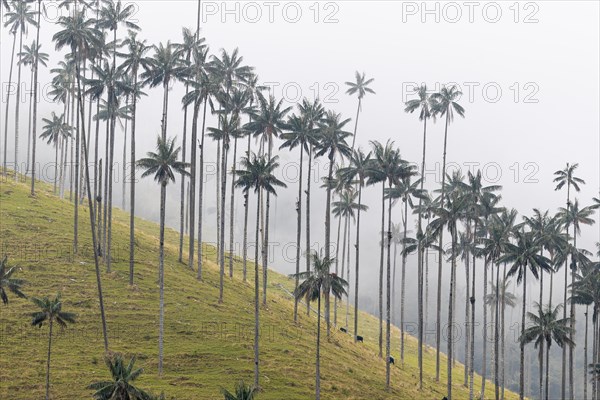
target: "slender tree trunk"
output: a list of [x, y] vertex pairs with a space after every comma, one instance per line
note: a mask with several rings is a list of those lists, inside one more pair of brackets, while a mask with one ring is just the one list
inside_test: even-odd
[[[15, 181], [18, 182], [19, 178], [18, 172], [19, 172], [18, 156], [19, 146], [19, 116], [21, 89], [21, 70], [22, 64], [18, 62], [17, 73], [17, 80], [18, 84], [16, 93], [15, 116], [15, 141], [14, 145], [15, 151], [14, 157], [15, 163]], [[19, 54], [22, 53], [22, 45], [23, 29], [21, 26], [19, 37]]]
[[[501, 363], [501, 382], [502, 388], [501, 395], [501, 399], [504, 400], [505, 396], [505, 315], [506, 303], [505, 290], [502, 291], [501, 310], [502, 325], [501, 328], [501, 352], [502, 356]], [[506, 264], [504, 264], [503, 269], [503, 288], [506, 282]]]
[[[567, 349], [566, 345], [562, 347], [562, 356], [561, 385], [561, 398], [566, 400], [566, 369]], [[567, 302], [568, 280], [568, 262], [565, 258], [564, 269], [564, 280], [563, 319], [567, 319]], [[566, 208], [568, 212], [570, 209], [570, 181], [567, 182], [567, 197]], [[568, 237], [569, 231], [569, 223], [567, 222], [565, 226], [565, 231]]]
[[[342, 244], [342, 251], [341, 274], [341, 278], [344, 279], [348, 282], [347, 278], [345, 276], [344, 272], [344, 268], [346, 264], [346, 249], [347, 243], [349, 247], [349, 244], [347, 240], [348, 235], [349, 217], [347, 214], [344, 218], [344, 228]], [[336, 317], [335, 322], [337, 326], [337, 303], [336, 305]], [[334, 298], [337, 300], [337, 297]], [[336, 254], [336, 258], [337, 260], [337, 256]], [[345, 326], [347, 327], [347, 323]], [[348, 262], [349, 264], [349, 259]]]
[[[242, 259], [243, 265], [243, 281], [246, 282], [247, 280], [247, 239], [248, 227], [249, 205], [249, 193], [244, 191], [244, 217], [243, 250], [243, 255]], [[250, 157], [251, 145], [251, 134], [247, 134], [248, 142], [246, 156], [249, 160]], [[295, 309], [297, 309], [297, 301], [295, 301]], [[298, 281], [298, 279], [295, 280]]]
[[544, 376], [543, 372], [544, 368], [543, 369], [544, 363], [544, 339], [542, 339], [542, 343], [539, 346], [539, 353], [538, 357], [539, 359], [539, 398], [542, 399], [543, 397], [543, 376]]
[[392, 322], [393, 325], [397, 324], [397, 318], [395, 313], [396, 309], [396, 280], [397, 260], [397, 256], [398, 244], [396, 238], [394, 238], [393, 254], [392, 267], [392, 304], [391, 308]]
[[260, 304], [259, 295], [260, 291], [259, 284], [259, 237], [260, 215], [261, 193], [259, 189], [257, 193], [257, 201], [256, 224], [255, 242], [254, 277], [255, 290], [254, 297], [255, 328], [254, 337], [254, 386], [259, 388], [259, 308]]
[[[128, 121], [126, 118], [125, 122], [124, 137], [123, 145], [122, 164], [122, 206], [122, 210], [126, 210], [126, 167], [127, 153], [126, 149], [127, 143]], [[126, 96], [126, 108], [128, 105], [128, 96]]]
[[[130, 141], [130, 218], [130, 222], [129, 226], [130, 230], [129, 234], [130, 238], [129, 248], [130, 252], [129, 257], [129, 284], [133, 286], [134, 282], [135, 245], [135, 190], [136, 178], [135, 174], [136, 152], [135, 142], [136, 138], [136, 121], [137, 97], [135, 93], [132, 97], [132, 113]], [[137, 71], [135, 68], [132, 74], [133, 76], [134, 88], [137, 88]]]
[[[216, 211], [217, 236], [216, 243], [216, 261], [220, 266], [221, 246], [220, 236], [221, 222], [220, 224], [221, 216], [220, 191], [221, 175], [221, 144], [220, 140], [217, 140], [216, 170], [216, 183], [215, 181], [216, 189], [215, 191]], [[220, 127], [220, 118], [219, 120], [219, 129]]]
[[357, 343], [358, 327], [358, 320], [359, 298], [359, 276], [360, 254], [360, 221], [362, 201], [362, 190], [363, 186], [361, 181], [358, 185], [358, 206], [357, 215], [356, 232], [355, 255], [355, 291], [354, 314], [354, 342]]
[[487, 343], [488, 341], [487, 308], [485, 305], [485, 300], [488, 294], [488, 262], [486, 259], [484, 262], [483, 274], [484, 272], [483, 295], [483, 346], [482, 353], [481, 390], [481, 396], [484, 396], [487, 377]]
[[230, 228], [229, 235], [230, 233], [229, 242], [229, 274], [230, 278], [233, 278], [233, 262], [235, 253], [234, 244], [234, 231], [235, 211], [235, 207], [234, 203], [235, 199], [235, 186], [236, 172], [237, 140], [237, 136], [234, 140], [234, 144], [232, 164], [232, 169], [230, 205]]
[[46, 392], [45, 396], [46, 400], [50, 400], [50, 371], [51, 349], [52, 342], [53, 324], [53, 318], [49, 318], [49, 331], [48, 344], [47, 359], [46, 382]]
[[[339, 258], [339, 249], [341, 229], [342, 215], [341, 217], [341, 213], [338, 217], [337, 239], [335, 246], [336, 250], [335, 257], [335, 273], [337, 277], [339, 274], [339, 266], [338, 262]], [[337, 297], [334, 297], [334, 326], [337, 326]], [[342, 251], [342, 257], [344, 257], [345, 251], [345, 247]], [[344, 221], [344, 227], [346, 227], [346, 221]], [[342, 263], [342, 271], [343, 269], [343, 261]], [[343, 280], [343, 275], [342, 278]]]
[[[436, 333], [436, 382], [439, 382], [440, 374], [440, 351], [441, 329], [441, 295], [442, 275], [443, 253], [443, 229], [441, 229], [439, 237], [438, 266], [437, 299]], [[445, 131], [444, 135], [443, 158], [442, 174], [441, 197], [441, 207], [444, 208], [445, 193], [446, 159], [447, 143], [448, 121], [449, 114], [446, 112]]]
[[316, 394], [316, 400], [320, 400], [320, 337], [321, 315], [321, 294], [319, 290], [318, 303], [317, 326], [317, 334], [316, 357], [316, 382], [315, 386]]
[[[95, 209], [96, 211], [95, 216], [97, 219], [97, 231], [98, 241], [96, 251], [100, 256], [102, 253], [101, 241], [102, 233], [102, 196], [98, 195], [95, 199], [96, 205]], [[99, 180], [98, 185], [98, 190], [100, 194], [102, 191], [102, 180], [103, 174], [99, 172], [98, 177]], [[98, 165], [99, 170], [102, 171], [102, 160], [101, 158]]]
[[584, 346], [584, 369], [583, 384], [584, 400], [587, 400], [588, 384], [588, 327], [588, 311], [590, 307], [586, 306], [585, 317], [585, 323]]
[[112, 209], [113, 187], [114, 153], [115, 125], [115, 119], [113, 116], [111, 123], [109, 161], [109, 170], [108, 180], [105, 184], [108, 186], [107, 211], [107, 237], [106, 254], [107, 272], [111, 273], [112, 257]]
[[[89, 171], [89, 164], [87, 148], [87, 144], [85, 136], [85, 132], [83, 132], [84, 161], [85, 165], [84, 169], [86, 182], [88, 203], [92, 241], [92, 246], [94, 249], [94, 254], [95, 270], [98, 293], [101, 318], [105, 353], [108, 353], [108, 339], [102, 289], [101, 282], [99, 259], [97, 250], [97, 240], [95, 230], [94, 210], [91, 195], [91, 189]], [[81, 86], [80, 81], [79, 66], [76, 64], [77, 76], [77, 81], [78, 97], [81, 97]], [[83, 106], [80, 101], [80, 112], [83, 120], [84, 111]]]
[[[402, 248], [401, 284], [401, 288], [400, 321], [400, 353], [401, 363], [404, 367], [405, 334], [404, 328], [405, 316], [405, 299], [406, 285], [405, 287], [406, 279], [406, 262], [407, 258], [406, 249], [406, 242], [403, 241]], [[407, 198], [405, 199], [404, 209], [403, 228], [403, 237], [405, 240], [407, 233], [408, 204]], [[420, 252], [420, 243], [417, 251]]]
[[[448, 400], [452, 400], [452, 372], [453, 348], [452, 344], [453, 336], [453, 300], [455, 281], [455, 270], [456, 262], [455, 257], [452, 257], [451, 274], [449, 296], [449, 307], [448, 322], [447, 345], [448, 350], [447, 359], [447, 384]], [[452, 254], [455, 254], [455, 229], [452, 229], [451, 233], [452, 247]]]
[[345, 326], [348, 331], [349, 327], [349, 308], [351, 292], [351, 280], [350, 275], [351, 253], [350, 249], [351, 237], [351, 230], [350, 221], [348, 222], [347, 241], [347, 264], [346, 262], [347, 270], [347, 275], [346, 280], [348, 284], [348, 288], [346, 296], [346, 317]]
[[[303, 144], [300, 144], [300, 166], [299, 173], [298, 194], [298, 198], [296, 203], [297, 221], [296, 249], [296, 267], [295, 290], [297, 290], [299, 283], [299, 279], [298, 274], [300, 273], [301, 239], [302, 206], [302, 195], [303, 153], [304, 151]], [[295, 298], [294, 309], [294, 322], [297, 322], [298, 308], [298, 298]]]
[[352, 145], [352, 149], [353, 151], [355, 146], [355, 142], [357, 131], [358, 122], [361, 106], [361, 98], [359, 98], [358, 101], [356, 116], [355, 123], [353, 138]]
[[[524, 379], [525, 367], [525, 346], [523, 341], [520, 341], [520, 366], [519, 389], [519, 396], [520, 400], [524, 400], [524, 389], [525, 383]], [[523, 277], [523, 289], [522, 312], [521, 329], [521, 333], [520, 337], [523, 337], [525, 329], [525, 323], [527, 295], [527, 265], [523, 266], [523, 270], [524, 268]]]
[[[219, 255], [220, 275], [219, 303], [223, 302], [224, 281], [225, 269], [225, 222], [226, 218], [225, 209], [226, 185], [228, 144], [226, 145], [224, 138], [222, 141], [222, 147], [221, 161], [222, 165], [221, 170], [220, 199], [221, 207], [220, 229], [219, 233], [220, 251]], [[263, 257], [263, 266], [265, 262]], [[268, 200], [268, 193], [267, 198]]]
[[[568, 345], [569, 349], [569, 396], [570, 400], [574, 400], [574, 369], [576, 368], [575, 364], [574, 355], [574, 345]], [[569, 336], [572, 343], [575, 343], [575, 339], [574, 337], [576, 317], [575, 304], [573, 301], [570, 301], [570, 331]], [[571, 285], [576, 281], [576, 265], [572, 255], [571, 278]], [[574, 248], [577, 249], [577, 234], [576, 225], [574, 224], [573, 228]]]
[[382, 201], [381, 225], [380, 246], [380, 259], [379, 282], [379, 290], [378, 294], [379, 306], [379, 335], [378, 339], [379, 351], [379, 357], [382, 358], [383, 356], [383, 284], [384, 262], [384, 240], [385, 218], [385, 179], [382, 183], [381, 197]]
[[102, 241], [103, 257], [107, 256], [106, 255], [107, 247], [107, 229], [108, 223], [107, 219], [108, 211], [108, 190], [109, 182], [110, 146], [110, 119], [106, 119], [106, 129], [105, 150], [104, 181], [104, 192], [103, 199], [104, 203], [103, 208], [103, 236]]
[[[80, 116], [77, 112], [76, 121], [76, 135], [75, 158], [75, 170], [74, 183], [75, 187], [74, 198], [74, 226], [73, 249], [73, 253], [76, 254], [78, 253], [78, 232], [79, 212], [79, 170], [80, 148]], [[78, 96], [77, 101], [77, 106], [83, 110], [83, 100], [81, 96]], [[81, 124], [84, 121], [82, 111]], [[77, 60], [76, 63], [80, 63]]]
[[[196, 171], [197, 167], [196, 150], [198, 115], [201, 101], [197, 99], [194, 101], [192, 121], [190, 163], [190, 181], [191, 185], [190, 190], [190, 204], [189, 215], [190, 227], [195, 226], [196, 183], [197, 181]], [[194, 258], [195, 240], [194, 229], [191, 229], [189, 235], [188, 260], [188, 266], [193, 270], [194, 262]], [[183, 247], [183, 237], [180, 231], [180, 247]], [[187, 122], [187, 108], [186, 106], [185, 117], [184, 117]], [[182, 213], [183, 211], [183, 202], [180, 211]], [[182, 218], [182, 214], [180, 215], [180, 219]], [[185, 127], [183, 132], [186, 132]], [[182, 180], [184, 175], [182, 173]], [[180, 259], [182, 257], [180, 253]]]
[[[499, 385], [499, 356], [500, 358], [499, 349], [499, 305], [500, 297], [499, 299], [500, 283], [499, 277], [500, 275], [500, 266], [498, 263], [496, 266], [496, 295], [494, 313], [494, 355], [495, 353], [494, 362], [494, 373], [495, 395], [495, 399], [499, 400], [500, 396]], [[504, 292], [504, 285], [502, 285], [502, 289]]]
[[[464, 375], [463, 386], [468, 387], [469, 368], [470, 358], [469, 352], [470, 348], [470, 341], [471, 341], [469, 325], [470, 305], [470, 255], [471, 254], [467, 253], [465, 259], [465, 276], [466, 282], [465, 289], [466, 287], [465, 304], [465, 329], [466, 333], [465, 337], [464, 360]], [[469, 224], [470, 227], [470, 221]]]
[[[203, 212], [204, 165], [204, 148], [206, 113], [208, 100], [207, 96], [204, 97], [202, 130], [199, 148], [200, 148], [199, 165], [199, 179], [198, 183], [199, 187], [198, 216], [198, 238], [197, 242], [198, 260], [197, 279], [202, 281], [202, 265], [203, 261], [202, 242]], [[190, 215], [190, 233], [193, 229], [194, 225]], [[197, 144], [192, 143], [192, 147]]]
[[[100, 107], [99, 109], [100, 101], [99, 97], [96, 101], [96, 114], [95, 135], [94, 158], [94, 165], [93, 163], [94, 171], [94, 190], [93, 195], [96, 200], [102, 196], [102, 189], [98, 190], [98, 181], [102, 176], [102, 167], [98, 165], [99, 145], [99, 140], [100, 118], [98, 118]], [[96, 209], [95, 212], [99, 219], [103, 211], [100, 209]], [[135, 169], [135, 165], [131, 167]]]
[[[26, 169], [25, 175], [26, 177], [30, 170], [31, 152], [31, 145], [32, 123], [32, 107], [33, 95], [30, 95], [29, 101], [28, 122], [27, 146], [27, 150]], [[32, 67], [30, 77], [30, 86], [33, 86], [33, 76], [34, 72]]]
[[[418, 327], [418, 343], [419, 349], [418, 353], [419, 373], [419, 390], [422, 390], [423, 364], [423, 337], [424, 330], [423, 307], [423, 268], [424, 248], [418, 247], [417, 262], [417, 271], [418, 275], [417, 279], [418, 291], [418, 312], [419, 316]], [[423, 191], [425, 179], [426, 145], [427, 117], [423, 118], [423, 139], [422, 152], [421, 175], [420, 190]], [[422, 204], [422, 199], [419, 197], [418, 230], [418, 234], [423, 234], [422, 225], [422, 215], [420, 211]], [[402, 363], [404, 366], [404, 327], [402, 327], [402, 345]], [[402, 295], [402, 302], [404, 303], [405, 292], [403, 288]], [[438, 366], [437, 380], [439, 380], [439, 363]], [[406, 236], [406, 226], [405, 228], [405, 238]]]
[[392, 227], [391, 218], [392, 200], [390, 196], [388, 200], [388, 214], [387, 247], [387, 257], [386, 280], [386, 391], [389, 391], [390, 387], [390, 330], [391, 326], [390, 322], [391, 312], [391, 300], [390, 296], [391, 292], [391, 255]]
[[[185, 206], [185, 174], [181, 174], [180, 201], [180, 224], [179, 247], [179, 254], [178, 259], [181, 264], [183, 261], [184, 222]], [[188, 105], [184, 106], [183, 127], [182, 152], [182, 162], [186, 162], [187, 138], [187, 127]], [[189, 91], [189, 86], [186, 82], [185, 89], [185, 94], [187, 98]], [[189, 254], [194, 254], [194, 246], [192, 242], [190, 249]], [[190, 144], [193, 150], [197, 147], [193, 139]], [[191, 208], [195, 208], [195, 202], [190, 201]], [[188, 51], [187, 60], [185, 61], [189, 62], [190, 54]], [[193, 268], [193, 262], [190, 262], [188, 267]], [[195, 164], [195, 159], [190, 161]], [[190, 237], [194, 237], [191, 233]]]
[[[306, 201], [306, 271], [310, 273], [310, 256], [311, 252], [310, 231], [310, 194], [311, 178], [312, 160], [313, 146], [309, 144], [309, 155], [307, 168], [307, 180]], [[307, 315], [310, 315], [310, 298], [307, 294], [306, 300], [307, 310]], [[355, 312], [355, 320], [356, 318], [356, 310]], [[356, 322], [355, 324], [355, 331], [356, 329]], [[358, 262], [358, 256], [357, 258], [357, 264]]]
[[[10, 90], [7, 90], [6, 96], [6, 100], [4, 132], [3, 162], [3, 170], [4, 174], [7, 174], [7, 163], [8, 131], [8, 119], [10, 100]], [[11, 56], [11, 60], [9, 70], [9, 79], [8, 77], [9, 87], [12, 85], [12, 75], [14, 63], [15, 48], [16, 42], [16, 32], [11, 32], [13, 35], [13, 40]]]
[[[330, 252], [331, 238], [330, 240], [331, 230], [331, 184], [333, 173], [334, 156], [331, 152], [329, 155], [329, 167], [327, 183], [327, 188], [325, 220], [325, 259], [330, 259]], [[327, 332], [327, 338], [330, 338], [330, 298], [329, 300], [330, 293], [329, 288], [325, 288], [324, 294], [325, 296], [325, 308]]]
[[159, 376], [162, 376], [163, 370], [163, 347], [164, 325], [164, 233], [165, 229], [166, 195], [166, 183], [161, 183], [160, 202], [160, 221], [159, 252], [159, 347], [158, 372]]
[[549, 351], [551, 343], [552, 342], [548, 342], [546, 345], [546, 356], [545, 375], [545, 400], [549, 400]]
[[[475, 345], [474, 347], [475, 339], [475, 314], [476, 292], [476, 276], [475, 259], [475, 255], [473, 255], [473, 268], [472, 281], [471, 296], [469, 300], [471, 305], [470, 309], [471, 313], [470, 334], [472, 339], [469, 344], [470, 344], [469, 365], [469, 400], [473, 400], [474, 396], [474, 369]], [[477, 227], [476, 228], [477, 222], [475, 222], [474, 232], [476, 231]], [[485, 298], [484, 301], [485, 304]]]

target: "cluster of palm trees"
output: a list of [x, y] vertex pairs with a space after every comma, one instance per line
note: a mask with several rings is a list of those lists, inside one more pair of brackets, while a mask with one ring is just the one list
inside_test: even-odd
[[[480, 172], [446, 174], [446, 153], [449, 129], [456, 116], [465, 117], [465, 110], [459, 103], [461, 92], [453, 85], [432, 93], [424, 84], [405, 105], [406, 113], [417, 113], [424, 126], [421, 167], [404, 159], [393, 141], [369, 143], [369, 150], [357, 146], [358, 122], [365, 95], [376, 94], [364, 73], [356, 73], [354, 82], [347, 82], [347, 93], [359, 99], [352, 133], [346, 129], [351, 120], [324, 106], [319, 99], [305, 99], [290, 108], [266, 92], [252, 66], [245, 65], [237, 49], [212, 54], [200, 33], [200, 17], [194, 30], [183, 28], [181, 44], [169, 42], [150, 45], [138, 37], [140, 27], [129, 20], [134, 10], [120, 1], [100, 0], [62, 2], [68, 13], [56, 22], [60, 29], [53, 37], [56, 50], [69, 50], [53, 70], [52, 95], [63, 111], [43, 119], [42, 138], [55, 149], [54, 192], [65, 197], [67, 170], [70, 166], [68, 193], [74, 207], [73, 251], [77, 254], [79, 206], [87, 197], [105, 349], [109, 349], [102, 294], [100, 262], [111, 272], [113, 189], [117, 122], [123, 133], [123, 163], [143, 169], [142, 177], [153, 176], [160, 186], [160, 241], [158, 279], [160, 292], [159, 375], [163, 370], [164, 266], [164, 238], [167, 186], [180, 177], [179, 261], [196, 271], [198, 280], [203, 281], [203, 232], [205, 193], [206, 136], [217, 144], [216, 258], [220, 273], [219, 302], [226, 301], [226, 274], [233, 279], [236, 193], [242, 192], [244, 211], [241, 279], [247, 280], [250, 192], [255, 193], [256, 207], [254, 270], [255, 307], [254, 386], [259, 387], [259, 305], [267, 305], [270, 213], [271, 200], [286, 184], [276, 176], [279, 165], [276, 146], [298, 152], [300, 166], [296, 208], [297, 212], [294, 322], [303, 298], [309, 315], [312, 302], [317, 301], [318, 328], [316, 345], [319, 350], [322, 297], [327, 338], [338, 321], [338, 304], [346, 297], [345, 329], [359, 337], [359, 307], [361, 214], [369, 209], [363, 201], [364, 189], [374, 185], [381, 195], [381, 216], [378, 293], [379, 355], [386, 363], [386, 389], [391, 386], [391, 323], [400, 314], [400, 360], [404, 366], [407, 270], [410, 256], [416, 253], [416, 279], [417, 295], [419, 388], [423, 386], [423, 349], [429, 299], [429, 251], [437, 252], [436, 307], [436, 381], [440, 380], [442, 340], [445, 322], [450, 328], [457, 323], [457, 265], [465, 264], [465, 322], [469, 323], [465, 343], [464, 385], [470, 388], [470, 399], [485, 391], [488, 361], [487, 339], [476, 353], [475, 319], [478, 306], [486, 327], [489, 309], [494, 327], [492, 367], [496, 399], [504, 398], [505, 307], [515, 305], [516, 299], [507, 290], [508, 277], [514, 276], [523, 287], [519, 395], [525, 396], [525, 345], [534, 340], [539, 351], [540, 373], [539, 397], [548, 396], [548, 372], [544, 390], [542, 368], [553, 342], [562, 347], [562, 398], [574, 398], [576, 361], [574, 357], [576, 304], [584, 305], [593, 307], [593, 357], [583, 363], [586, 395], [589, 373], [600, 371], [600, 337], [597, 320], [598, 263], [591, 260], [589, 252], [576, 246], [582, 225], [590, 225], [599, 201], [584, 207], [570, 197], [584, 182], [575, 175], [576, 163], [556, 173], [557, 190], [567, 187], [567, 204], [553, 216], [538, 210], [518, 223], [517, 211], [501, 206], [500, 186], [485, 186]], [[5, 25], [13, 36], [13, 54], [19, 37], [15, 104], [15, 166], [19, 156], [19, 111], [22, 65], [31, 66], [32, 93], [27, 156], [31, 178], [31, 195], [35, 195], [35, 165], [38, 68], [47, 64], [48, 55], [40, 52], [39, 35], [43, 2], [4, 1], [8, 11]], [[162, 87], [161, 128], [155, 151], [139, 161], [136, 154], [136, 110], [146, 88]], [[315, 158], [326, 157], [327, 175], [322, 181], [326, 196], [322, 249], [311, 249], [311, 167]], [[424, 184], [428, 121], [444, 123], [441, 185]], [[184, 85], [182, 141], [168, 135], [169, 93], [174, 84]], [[135, 168], [131, 168], [129, 179], [130, 232], [129, 284], [134, 285], [135, 247]], [[452, 377], [457, 351], [452, 329], [447, 329], [447, 398], [452, 399]], [[527, 313], [527, 278], [540, 280], [540, 298], [534, 313]], [[553, 274], [564, 268], [563, 304], [552, 304]], [[400, 313], [394, 310], [396, 286], [396, 249], [400, 246]], [[9, 92], [6, 103], [3, 163], [7, 172], [7, 152]], [[482, 353], [482, 383], [475, 385], [475, 355]], [[29, 26], [36, 27], [36, 40], [29, 46], [22, 43]], [[316, 397], [320, 396], [319, 354], [317, 350]], [[350, 296], [354, 296], [353, 328], [349, 329]], [[337, 239], [332, 240], [332, 216], [338, 220]], [[479, 272], [483, 274], [483, 293], [476, 293]], [[393, 210], [400, 203], [400, 223], [394, 223]], [[104, 155], [100, 154], [101, 124], [104, 124]], [[190, 235], [186, 261], [184, 257], [184, 234]], [[592, 379], [592, 398], [597, 398], [597, 379]], [[447, 321], [442, 322], [442, 303], [447, 305]], [[545, 296], [544, 279], [550, 279], [549, 296]], [[444, 246], [444, 232], [450, 235], [450, 247]], [[238, 141], [246, 139], [246, 149], [238, 150]], [[127, 191], [123, 185], [122, 206], [126, 204]], [[351, 260], [355, 265], [351, 292]], [[307, 262], [303, 271], [300, 266], [303, 253]], [[206, 111], [217, 120], [212, 127]], [[443, 298], [446, 280], [448, 300]], [[301, 249], [304, 228], [305, 252]]]

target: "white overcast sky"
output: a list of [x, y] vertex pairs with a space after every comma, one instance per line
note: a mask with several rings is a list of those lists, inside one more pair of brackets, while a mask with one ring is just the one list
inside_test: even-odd
[[[321, 98], [329, 97], [326, 106], [354, 119], [357, 98], [346, 96], [343, 81], [352, 80], [356, 69], [375, 79], [372, 87], [378, 94], [365, 97], [359, 122], [357, 144], [366, 148], [369, 141], [393, 139], [406, 159], [419, 162], [421, 155], [422, 126], [416, 116], [402, 112], [409, 85], [425, 83], [430, 87], [456, 81], [465, 93], [460, 101], [466, 110], [466, 119], [459, 118], [449, 127], [448, 162], [467, 170], [469, 165], [482, 167], [489, 183], [504, 185], [503, 204], [527, 215], [535, 207], [553, 212], [565, 203], [565, 192], [555, 192], [552, 173], [569, 162], [579, 162], [578, 175], [588, 182], [577, 196], [586, 206], [599, 191], [599, 5], [598, 1], [462, 2], [340, 1], [332, 2], [204, 2], [202, 32], [213, 53], [238, 47], [247, 64], [255, 66], [262, 82], [271, 82], [276, 98], [284, 96], [282, 88], [287, 87], [286, 99], [294, 100], [298, 88], [303, 96], [312, 97], [318, 88]], [[196, 27], [197, 1], [184, 1], [136, 1], [134, 18], [143, 29], [139, 36], [152, 43], [181, 40], [181, 26]], [[138, 108], [138, 156], [153, 148], [160, 127], [161, 89], [150, 89]], [[282, 243], [295, 241], [295, 216], [293, 208], [298, 186], [288, 180], [289, 190], [282, 190], [274, 206], [273, 239]], [[380, 208], [378, 202], [379, 190], [369, 188], [365, 197], [370, 208], [364, 221], [364, 268], [375, 271], [378, 263], [377, 238]], [[155, 218], [158, 213], [158, 188], [149, 180], [141, 182], [138, 209], [143, 217]], [[427, 149], [428, 170], [442, 160], [443, 124], [438, 123], [429, 127]], [[184, 89], [178, 83], [170, 94], [169, 135], [181, 136], [182, 118], [180, 99]], [[4, 126], [5, 93], [12, 41], [4, 27], [1, 41], [2, 93], [2, 117]], [[313, 240], [322, 240], [324, 192], [313, 191]], [[42, 25], [41, 44], [51, 54], [49, 66], [54, 67], [67, 50], [57, 53], [49, 40], [57, 28], [45, 20]], [[170, 186], [168, 220], [173, 227], [178, 226], [179, 185]], [[599, 225], [585, 229], [581, 244], [591, 250], [598, 238]], [[40, 116], [46, 117], [51, 111], [63, 112], [61, 107], [44, 100], [40, 104]], [[45, 144], [40, 144], [42, 162], [53, 162], [53, 154]], [[214, 180], [209, 180], [207, 207], [214, 207]], [[236, 233], [241, 234], [243, 209], [238, 199]], [[281, 153], [282, 163], [296, 161], [297, 151]], [[276, 268], [289, 274], [294, 264], [280, 261]], [[120, 163], [122, 134], [118, 134], [115, 157]], [[42, 85], [51, 80], [48, 69], [39, 72]], [[374, 283], [376, 274], [364, 274], [365, 282]], [[36, 33], [32, 30], [23, 43], [31, 43]], [[21, 121], [26, 121], [27, 105], [23, 104]], [[400, 209], [394, 210], [394, 222], [400, 222]], [[116, 188], [115, 204], [120, 205], [120, 188]], [[210, 144], [208, 158], [214, 158], [214, 146]], [[206, 214], [208, 224], [214, 226], [213, 215]], [[22, 138], [20, 148], [26, 149], [26, 140]], [[22, 80], [28, 80], [29, 74], [24, 70]]]

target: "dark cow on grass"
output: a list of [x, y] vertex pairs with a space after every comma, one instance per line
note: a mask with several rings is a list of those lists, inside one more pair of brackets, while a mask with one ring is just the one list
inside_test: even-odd
[[357, 335], [356, 338], [357, 342], [359, 342], [363, 343], [364, 341], [363, 337], [359, 335]]

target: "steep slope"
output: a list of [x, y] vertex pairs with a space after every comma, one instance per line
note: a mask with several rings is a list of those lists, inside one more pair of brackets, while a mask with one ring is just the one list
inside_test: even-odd
[[[251, 263], [247, 284], [241, 280], [241, 263], [236, 259], [234, 279], [226, 278], [225, 302], [218, 305], [218, 269], [214, 263], [214, 249], [208, 247], [204, 282], [197, 282], [194, 271], [177, 262], [178, 233], [168, 229], [165, 268], [165, 372], [163, 378], [157, 378], [158, 288], [157, 283], [158, 225], [138, 219], [137, 225], [135, 287], [128, 287], [128, 214], [115, 209], [113, 273], [102, 275], [111, 350], [138, 356], [138, 365], [146, 370], [137, 385], [156, 393], [163, 391], [169, 399], [219, 399], [221, 387], [232, 388], [239, 379], [253, 382], [253, 268]], [[38, 297], [62, 292], [65, 310], [77, 313], [79, 322], [63, 331], [57, 329], [52, 348], [51, 391], [53, 399], [91, 399], [90, 383], [109, 378], [103, 359], [103, 349], [87, 206], [80, 209], [80, 247], [78, 255], [72, 256], [72, 204], [52, 196], [50, 185], [40, 184], [36, 198], [31, 198], [26, 183], [15, 184], [9, 177], [0, 184], [0, 255], [8, 254], [10, 264], [19, 266], [17, 277], [26, 279], [25, 294]], [[392, 368], [392, 392], [384, 392], [385, 364], [377, 355], [377, 320], [369, 314], [360, 313], [365, 343], [355, 345], [350, 336], [335, 330], [330, 341], [326, 341], [324, 328], [321, 354], [322, 394], [324, 399], [441, 399], [445, 392], [445, 358], [440, 383], [435, 382], [435, 349], [426, 349], [424, 391], [418, 392], [416, 341], [408, 337], [405, 366], [401, 366], [399, 360], [399, 331], [394, 329], [392, 346], [397, 365]], [[268, 308], [261, 308], [261, 393], [258, 399], [307, 399], [313, 397], [316, 317], [302, 312], [297, 325], [292, 321], [293, 303], [283, 287], [292, 288], [294, 283], [286, 277], [270, 271]], [[47, 343], [47, 325], [40, 329], [31, 327], [29, 313], [36, 310], [30, 301], [10, 296], [10, 305], [0, 305], [0, 399], [29, 400], [43, 397]], [[468, 399], [468, 390], [462, 386], [463, 368], [458, 362], [454, 372], [456, 399]], [[493, 388], [489, 383], [486, 398], [493, 398]], [[341, 320], [345, 320], [345, 307], [340, 309]], [[507, 399], [516, 398], [513, 393], [507, 392]]]

